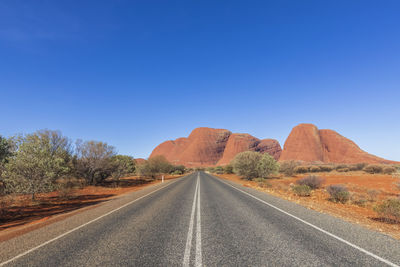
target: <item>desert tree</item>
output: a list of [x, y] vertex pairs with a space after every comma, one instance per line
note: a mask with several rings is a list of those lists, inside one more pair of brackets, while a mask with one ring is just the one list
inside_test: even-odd
[[233, 167], [234, 172], [240, 176], [250, 180], [259, 176], [259, 169], [258, 167], [260, 159], [261, 161], [262, 155], [261, 153], [250, 151], [246, 151], [244, 152], [238, 153], [232, 161], [231, 164]]
[[265, 178], [267, 178], [271, 176], [272, 174], [276, 174], [277, 173], [279, 169], [279, 165], [275, 159], [269, 154], [268, 153], [264, 153], [258, 162], [257, 167], [258, 177]]
[[91, 185], [96, 185], [102, 182], [107, 178], [111, 176], [114, 169], [113, 161], [112, 159], [116, 154], [115, 148], [103, 142], [95, 141], [84, 141], [78, 140], [76, 143], [76, 153], [74, 163], [76, 174], [84, 178], [87, 183]]
[[118, 179], [127, 175], [134, 173], [135, 169], [135, 162], [133, 158], [134, 157], [123, 155], [116, 155], [111, 158], [112, 169], [113, 169], [111, 174], [112, 178], [117, 179]]
[[137, 166], [137, 174], [145, 177], [149, 177], [153, 179], [162, 174], [170, 173], [173, 168], [173, 167], [164, 156], [158, 155], [160, 156], [155, 156], [149, 159], [144, 163]]
[[5, 165], [5, 169], [2, 175], [5, 186], [7, 192], [20, 193], [27, 193], [32, 195], [33, 200], [36, 194], [45, 192], [49, 192], [57, 188], [56, 181], [60, 178], [69, 173], [70, 170], [69, 163], [71, 159], [71, 144], [68, 138], [64, 137], [59, 131], [42, 130], [28, 135], [19, 137], [17, 146], [18, 148], [7, 161]]

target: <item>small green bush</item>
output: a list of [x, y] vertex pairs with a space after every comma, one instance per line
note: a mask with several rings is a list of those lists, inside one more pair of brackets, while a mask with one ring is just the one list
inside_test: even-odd
[[375, 211], [381, 216], [385, 219], [390, 220], [394, 220], [400, 222], [400, 199], [398, 198], [396, 199], [388, 199], [379, 205], [375, 207]]
[[291, 188], [296, 195], [304, 197], [312, 195], [311, 194], [312, 189], [307, 185], [296, 185]]
[[301, 173], [308, 173], [310, 171], [310, 167], [308, 166], [298, 166], [294, 168], [294, 172], [298, 174]]
[[383, 167], [380, 165], [367, 165], [367, 166], [363, 168], [363, 171], [371, 174], [375, 174], [382, 173], [383, 171]]
[[331, 185], [326, 188], [326, 189], [330, 196], [330, 200], [334, 202], [346, 203], [350, 198], [350, 194], [346, 187], [342, 185]]
[[324, 183], [324, 179], [318, 176], [312, 175], [305, 177], [297, 181], [296, 180], [296, 184], [301, 185], [306, 185], [312, 189], [316, 189], [321, 188], [323, 183]]

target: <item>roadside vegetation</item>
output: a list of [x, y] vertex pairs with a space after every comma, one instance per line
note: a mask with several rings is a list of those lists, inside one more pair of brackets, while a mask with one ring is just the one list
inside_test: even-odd
[[228, 179], [241, 179], [243, 185], [258, 188], [287, 199], [298, 202], [311, 207], [317, 207], [322, 211], [326, 209], [343, 217], [354, 217], [358, 220], [364, 220], [367, 225], [374, 225], [377, 229], [385, 228], [399, 238], [400, 222], [400, 165], [368, 164], [364, 163], [350, 164], [337, 164], [307, 163], [295, 161], [276, 162], [269, 155], [264, 157], [269, 159], [261, 164], [261, 158], [265, 155], [254, 152], [244, 152], [237, 155], [228, 166], [208, 167], [207, 171]]
[[[171, 164], [162, 156], [152, 158], [138, 165], [132, 156], [119, 155], [114, 147], [104, 142], [91, 140], [87, 141], [78, 140], [73, 142], [59, 131], [41, 130], [31, 134], [21, 135], [10, 138], [0, 137], [0, 231], [2, 224], [15, 220], [24, 220], [28, 217], [40, 214], [51, 215], [54, 208], [54, 213], [62, 212], [87, 205], [96, 203], [101, 199], [110, 197], [116, 192], [125, 192], [127, 188], [137, 187], [155, 180], [164, 175], [181, 175], [190, 170], [181, 165], [177, 166]], [[43, 209], [49, 211], [44, 213]], [[110, 190], [114, 190], [112, 194]]]

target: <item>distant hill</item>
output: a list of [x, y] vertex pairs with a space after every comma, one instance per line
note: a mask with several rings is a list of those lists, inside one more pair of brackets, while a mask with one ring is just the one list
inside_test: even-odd
[[232, 133], [230, 130], [202, 127], [194, 129], [189, 136], [163, 142], [154, 149], [150, 156], [163, 155], [173, 164], [180, 164], [190, 167], [212, 166], [219, 165], [227, 165], [239, 153], [245, 151], [256, 151], [262, 153], [269, 153], [278, 161], [294, 160], [308, 162], [333, 163], [377, 163], [390, 164], [399, 162], [383, 159], [370, 154], [362, 150], [352, 141], [344, 137], [332, 130], [319, 130], [315, 125], [309, 124], [301, 124], [293, 128], [282, 149], [278, 141], [274, 139], [259, 139], [248, 134], [243, 133]]

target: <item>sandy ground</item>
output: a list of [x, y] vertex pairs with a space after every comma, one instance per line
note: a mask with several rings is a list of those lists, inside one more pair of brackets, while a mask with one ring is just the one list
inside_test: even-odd
[[[83, 188], [72, 189], [66, 196], [59, 192], [54, 192], [43, 194], [39, 194], [36, 201], [32, 201], [30, 195], [21, 195], [12, 197], [8, 196], [0, 200], [3, 204], [0, 215], [0, 242], [14, 236], [36, 229], [53, 222], [61, 220], [68, 216], [95, 206], [109, 200], [120, 196], [127, 193], [139, 190], [147, 186], [162, 182], [159, 180], [153, 180], [137, 177], [127, 177], [121, 179], [120, 184], [111, 183], [107, 183], [101, 186], [87, 186]], [[180, 176], [166, 176], [166, 179], [172, 179], [182, 177]]]
[[260, 183], [253, 181], [244, 180], [233, 174], [215, 175], [221, 178], [227, 179], [258, 190], [267, 192], [271, 194], [297, 203], [311, 209], [330, 214], [348, 221], [359, 224], [371, 229], [388, 234], [397, 239], [400, 239], [400, 223], [383, 221], [373, 209], [375, 205], [384, 199], [400, 195], [400, 190], [393, 185], [398, 182], [398, 178], [395, 178], [390, 175], [366, 174], [362, 172], [341, 173], [333, 172], [331, 173], [318, 173], [312, 174], [325, 178], [324, 186], [335, 184], [340, 184], [345, 185], [352, 194], [353, 199], [364, 199], [368, 201], [362, 206], [356, 205], [351, 201], [346, 204], [335, 203], [330, 201], [328, 193], [323, 189], [314, 190], [310, 197], [301, 197], [294, 195], [289, 186], [308, 174], [288, 178], [286, 177], [279, 177], [267, 179], [266, 183]]

